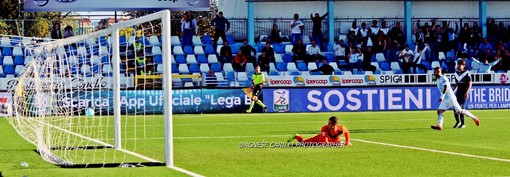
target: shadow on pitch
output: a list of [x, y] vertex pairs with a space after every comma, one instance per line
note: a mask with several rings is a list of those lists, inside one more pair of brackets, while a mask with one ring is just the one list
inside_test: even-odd
[[[383, 133], [410, 132], [429, 132], [430, 130], [430, 128], [402, 128], [400, 129], [350, 129], [349, 132], [352, 133], [360, 134], [365, 133], [365, 134], [374, 133]], [[305, 130], [303, 131], [289, 132], [285, 131], [271, 132], [269, 133], [276, 133], [295, 134], [316, 134], [320, 133], [320, 131], [314, 130]]]
[[359, 134], [364, 133], [387, 133], [404, 132], [421, 132], [430, 131], [430, 128], [403, 128], [399, 129], [353, 129], [348, 131], [351, 133], [355, 133]]

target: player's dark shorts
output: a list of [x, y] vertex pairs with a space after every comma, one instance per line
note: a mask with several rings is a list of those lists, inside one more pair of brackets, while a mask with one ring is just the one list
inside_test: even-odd
[[465, 105], [466, 101], [464, 98], [464, 95], [462, 94], [459, 95], [458, 93], [456, 96], [457, 97], [457, 101], [462, 108], [465, 108], [466, 104]]
[[262, 87], [258, 85], [256, 86], [254, 86], [252, 95], [255, 96], [259, 96], [260, 93], [262, 89]]

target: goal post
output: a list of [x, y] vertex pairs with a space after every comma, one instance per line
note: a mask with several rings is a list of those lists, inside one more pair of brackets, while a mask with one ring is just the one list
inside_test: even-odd
[[[9, 122], [22, 137], [36, 146], [43, 159], [57, 165], [74, 167], [82, 165], [87, 167], [96, 166], [122, 165], [128, 163], [136, 165], [161, 164], [174, 169], [173, 150], [172, 98], [170, 10], [164, 10], [149, 15], [115, 24], [108, 28], [87, 34], [54, 41], [24, 44], [26, 52], [34, 59], [24, 66], [24, 70], [16, 77], [18, 85], [11, 90], [13, 97], [13, 116], [8, 118]], [[163, 75], [163, 83], [152, 82], [134, 85], [134, 80], [154, 73]], [[156, 57], [162, 57], [162, 62], [156, 62]], [[162, 102], [157, 101], [162, 97]]]

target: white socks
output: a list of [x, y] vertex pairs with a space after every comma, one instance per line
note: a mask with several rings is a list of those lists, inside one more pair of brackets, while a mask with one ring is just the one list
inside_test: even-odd
[[438, 114], [438, 126], [442, 127], [443, 123], [443, 113], [439, 113], [441, 114]]

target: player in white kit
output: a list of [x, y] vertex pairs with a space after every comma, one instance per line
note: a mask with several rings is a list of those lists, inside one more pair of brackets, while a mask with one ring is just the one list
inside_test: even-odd
[[449, 79], [442, 75], [442, 70], [440, 67], [436, 67], [435, 69], [434, 67], [434, 79], [436, 80], [437, 86], [441, 94], [441, 98], [439, 100], [440, 104], [438, 110], [437, 109], [438, 119], [438, 125], [436, 126], [431, 126], [432, 129], [437, 130], [442, 130], [443, 124], [443, 113], [448, 109], [453, 106], [454, 109], [457, 114], [463, 114], [473, 119], [476, 125], [479, 126], [479, 119], [467, 110], [461, 108], [461, 107], [458, 103], [455, 95], [450, 84]]

